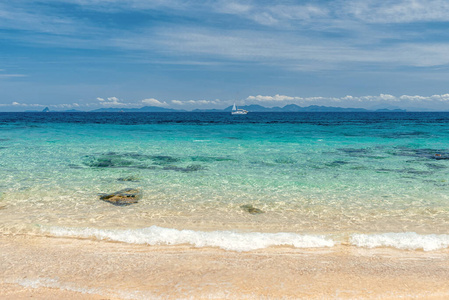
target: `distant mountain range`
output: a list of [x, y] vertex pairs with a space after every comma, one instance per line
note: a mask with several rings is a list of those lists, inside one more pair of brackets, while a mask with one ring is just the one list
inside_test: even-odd
[[[293, 104], [282, 107], [275, 107], [269, 108], [258, 105], [241, 106], [238, 108], [244, 109], [250, 112], [407, 112], [403, 109], [380, 109], [372, 110], [360, 108], [348, 108], [324, 106], [310, 105], [312, 106], [303, 107]], [[141, 108], [102, 108], [89, 111], [90, 112], [163, 112], [187, 112], [189, 111], [150, 106], [145, 106]], [[232, 109], [232, 105], [224, 109], [197, 109], [191, 112], [230, 112]], [[82, 112], [84, 111], [75, 110], [71, 109], [63, 112]], [[49, 108], [45, 108], [42, 112], [50, 112]]]
[[[294, 104], [290, 104], [283, 107], [275, 107], [269, 108], [259, 105], [238, 106], [240, 108], [246, 110], [250, 112], [371, 112], [375, 111], [380, 112], [404, 112], [407, 110], [397, 109], [383, 109], [371, 110], [360, 108], [347, 108], [312, 105], [313, 106], [302, 107]], [[103, 108], [91, 111], [92, 112], [187, 112], [184, 110], [178, 110], [158, 107], [150, 106], [146, 106], [138, 109], [134, 108]], [[232, 109], [232, 105], [224, 109], [196, 109], [191, 112], [230, 112]]]

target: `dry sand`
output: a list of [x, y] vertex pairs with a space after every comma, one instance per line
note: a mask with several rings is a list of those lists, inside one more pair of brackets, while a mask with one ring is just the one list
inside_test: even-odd
[[211, 248], [195, 248], [188, 246], [150, 246], [77, 239], [2, 235], [0, 239], [0, 299], [205, 299], [293, 299], [298, 298], [379, 299], [412, 298], [449, 299], [449, 250], [430, 252], [397, 250], [391, 249], [363, 249], [347, 246], [340, 246], [329, 249], [296, 249], [285, 247], [272, 248], [248, 252], [234, 252]]

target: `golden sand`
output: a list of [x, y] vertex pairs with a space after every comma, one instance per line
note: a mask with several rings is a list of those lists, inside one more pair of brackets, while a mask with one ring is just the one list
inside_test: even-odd
[[2, 235], [0, 239], [0, 299], [186, 299], [293, 299], [297, 298], [326, 299], [381, 299], [410, 298], [449, 299], [449, 251], [424, 252], [387, 249], [363, 249], [347, 246], [340, 246], [329, 249], [296, 249], [285, 247], [278, 247], [248, 252], [236, 252], [210, 248], [195, 248], [188, 246], [150, 246], [77, 239]]

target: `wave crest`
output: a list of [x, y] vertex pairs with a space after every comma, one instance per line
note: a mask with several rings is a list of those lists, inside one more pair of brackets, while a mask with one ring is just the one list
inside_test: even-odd
[[444, 234], [436, 235], [438, 234], [420, 235], [414, 232], [406, 232], [404, 233], [393, 233], [371, 234], [355, 234], [350, 237], [350, 243], [355, 246], [371, 248], [380, 247], [392, 247], [400, 249], [411, 250], [423, 249], [425, 251], [429, 251], [447, 248], [449, 247], [449, 235]]
[[226, 250], [241, 251], [247, 251], [265, 248], [272, 246], [291, 246], [299, 248], [333, 247], [336, 242], [323, 236], [317, 235], [303, 235], [292, 233], [266, 233], [252, 232], [246, 233], [230, 231], [213, 231], [209, 232], [189, 230], [181, 230], [166, 228], [155, 226], [145, 228], [124, 230], [110, 230], [90, 228], [79, 228], [51, 227], [43, 230], [55, 236], [64, 236], [88, 238], [93, 238], [101, 240], [108, 240], [136, 244], [161, 245], [171, 245], [190, 244], [196, 247], [218, 247]]

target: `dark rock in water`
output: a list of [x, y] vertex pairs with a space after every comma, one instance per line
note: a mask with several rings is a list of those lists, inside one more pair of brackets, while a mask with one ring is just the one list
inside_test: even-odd
[[412, 168], [411, 168], [406, 168], [399, 171], [402, 173], [414, 174], [419, 175], [430, 175], [434, 173], [430, 171], [417, 170]]
[[123, 206], [130, 205], [136, 203], [142, 198], [142, 194], [140, 190], [132, 188], [128, 188], [109, 194], [100, 194], [100, 200], [102, 200], [110, 203], [117, 206]]
[[185, 169], [188, 171], [186, 172], [190, 172], [204, 170], [207, 169], [201, 165], [197, 164], [191, 164], [193, 165], [188, 165]]
[[444, 169], [448, 167], [441, 165], [434, 164], [428, 163], [426, 164], [429, 168], [438, 170], [439, 169]]
[[173, 163], [181, 161], [179, 160], [181, 159], [170, 156], [151, 156], [150, 158], [155, 161], [156, 161], [157, 164], [168, 164]]
[[112, 168], [129, 167], [133, 165], [132, 161], [117, 157], [109, 157], [105, 156], [107, 157], [102, 157], [94, 159], [87, 163], [85, 164], [90, 167], [105, 168]]
[[449, 160], [449, 154], [448, 152], [437, 149], [431, 149], [427, 148], [421, 149], [416, 149], [404, 147], [396, 147], [396, 151], [392, 154], [394, 155], [418, 158], [424, 158], [438, 160]]
[[203, 156], [202, 156], [192, 156], [191, 159], [193, 161], [208, 162], [225, 161], [233, 161], [233, 159], [222, 157]]
[[249, 213], [254, 215], [259, 214], [266, 213], [260, 209], [253, 207], [253, 205], [247, 204], [245, 205], [240, 206], [240, 208], [241, 208]]
[[437, 153], [436, 155], [435, 153], [433, 157], [430, 157], [436, 160], [449, 160], [449, 154], [445, 153], [446, 154], [442, 154]]
[[412, 131], [408, 132], [399, 132], [387, 133], [376, 135], [383, 138], [399, 139], [406, 138], [404, 139], [413, 138], [427, 138], [432, 137], [432, 134], [428, 133], [429, 132], [417, 131]]
[[338, 160], [334, 161], [330, 163], [327, 163], [326, 166], [333, 167], [335, 167], [343, 165], [349, 164], [350, 162]]
[[150, 170], [154, 170], [158, 168], [155, 166], [151, 166], [139, 165], [137, 166], [132, 166], [132, 168], [143, 169]]
[[339, 148], [338, 150], [350, 155], [354, 156], [358, 156], [367, 154], [369, 151], [368, 149], [364, 148]]
[[131, 176], [124, 177], [116, 179], [119, 181], [132, 182], [138, 182], [141, 180], [138, 177], [134, 176], [131, 175]]
[[193, 164], [186, 167], [168, 166], [164, 167], [163, 170], [169, 170], [181, 172], [185, 172], [185, 173], [198, 171], [203, 170], [205, 170], [206, 169], [202, 166], [197, 164]]
[[74, 164], [69, 164], [68, 167], [74, 169], [84, 169], [84, 167]]
[[145, 163], [146, 159], [148, 161], [152, 160], [152, 156], [145, 155], [137, 153], [126, 153], [108, 152], [97, 156], [87, 156], [88, 160], [84, 162], [84, 165], [95, 168], [139, 168], [143, 167], [144, 168], [148, 167], [148, 163]]

